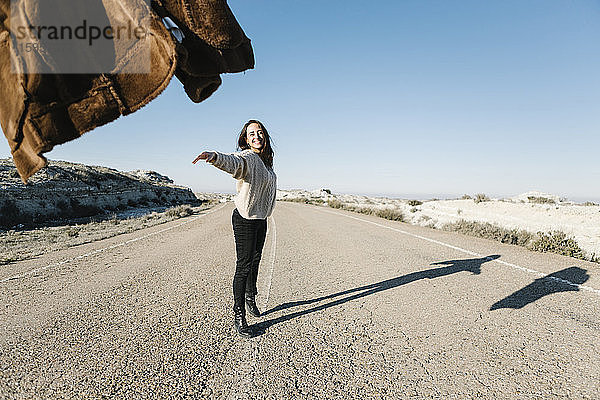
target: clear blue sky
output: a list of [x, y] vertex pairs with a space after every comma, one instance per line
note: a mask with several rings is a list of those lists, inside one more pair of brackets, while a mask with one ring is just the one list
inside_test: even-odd
[[[428, 197], [483, 192], [493, 196], [510, 196], [530, 190], [541, 190], [574, 199], [600, 199], [600, 0], [505, 0], [501, 1], [455, 0], [339, 1], [335, 0], [291, 1], [229, 0], [229, 4], [254, 46], [257, 68], [242, 74], [224, 74], [222, 87], [206, 101], [197, 105], [188, 100], [176, 77], [162, 95], [140, 111], [85, 134], [82, 138], [55, 148], [47, 157], [121, 169], [153, 169], [196, 191], [234, 192], [234, 178], [207, 164], [191, 165], [191, 161], [203, 150], [235, 151], [235, 139], [243, 123], [252, 117], [263, 121], [273, 136], [279, 188], [329, 188], [335, 192], [415, 197]], [[0, 158], [9, 156], [8, 144], [0, 147]]]

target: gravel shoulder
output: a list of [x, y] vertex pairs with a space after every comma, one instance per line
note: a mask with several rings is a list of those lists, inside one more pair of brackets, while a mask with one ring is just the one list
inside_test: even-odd
[[144, 208], [133, 209], [117, 214], [97, 216], [69, 222], [55, 222], [51, 225], [43, 226], [37, 228], [0, 230], [0, 266], [14, 262], [69, 248], [150, 227], [203, 211], [211, 207], [215, 201], [196, 206], [186, 204], [172, 207]]

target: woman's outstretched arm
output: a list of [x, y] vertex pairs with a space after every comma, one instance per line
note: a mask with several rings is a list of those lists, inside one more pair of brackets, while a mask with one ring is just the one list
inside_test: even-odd
[[204, 151], [194, 159], [193, 164], [200, 160], [207, 160], [207, 162], [213, 161], [216, 157], [216, 153], [214, 152], [208, 151]]
[[220, 169], [231, 174], [235, 179], [242, 179], [246, 176], [248, 169], [248, 161], [241, 155], [237, 153], [227, 154], [211, 151], [204, 151], [193, 161], [194, 165], [198, 161], [203, 159]]

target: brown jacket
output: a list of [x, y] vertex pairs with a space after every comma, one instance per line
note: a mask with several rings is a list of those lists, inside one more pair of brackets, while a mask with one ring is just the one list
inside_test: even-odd
[[[140, 40], [140, 46], [150, 50], [149, 56], [150, 66], [145, 73], [130, 73], [149, 60], [137, 53], [121, 48], [115, 39], [111, 73], [32, 73], [56, 66], [43, 52], [19, 52], [15, 50], [14, 35], [10, 33], [11, 18], [35, 21], [45, 0], [12, 0], [13, 5], [20, 1], [22, 14], [11, 15], [11, 0], [0, 0], [0, 124], [10, 146], [15, 164], [23, 182], [48, 163], [43, 154], [55, 146], [77, 138], [86, 132], [138, 110], [158, 96], [166, 87], [174, 74], [183, 84], [188, 97], [195, 102], [203, 101], [217, 89], [221, 82], [219, 74], [229, 72], [240, 72], [254, 67], [254, 57], [250, 43], [224, 0], [152, 0], [150, 8], [144, 0], [105, 0], [99, 2], [108, 21], [131, 22], [133, 26], [148, 26], [149, 33]], [[168, 16], [178, 25], [185, 36], [181, 43], [174, 39], [160, 20]], [[73, 14], [73, 0], [54, 0], [53, 7], [63, 7]], [[93, 59], [91, 54], [86, 58]]]

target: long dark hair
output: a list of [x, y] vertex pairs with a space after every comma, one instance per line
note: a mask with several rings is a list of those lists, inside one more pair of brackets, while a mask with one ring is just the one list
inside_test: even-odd
[[272, 168], [273, 166], [273, 159], [274, 153], [271, 144], [271, 140], [267, 130], [261, 122], [257, 120], [248, 120], [244, 125], [239, 135], [237, 145], [238, 143], [238, 149], [244, 150], [250, 148], [247, 142], [247, 129], [249, 125], [253, 123], [258, 124], [263, 132], [264, 138], [264, 143], [259, 155], [265, 165]]

